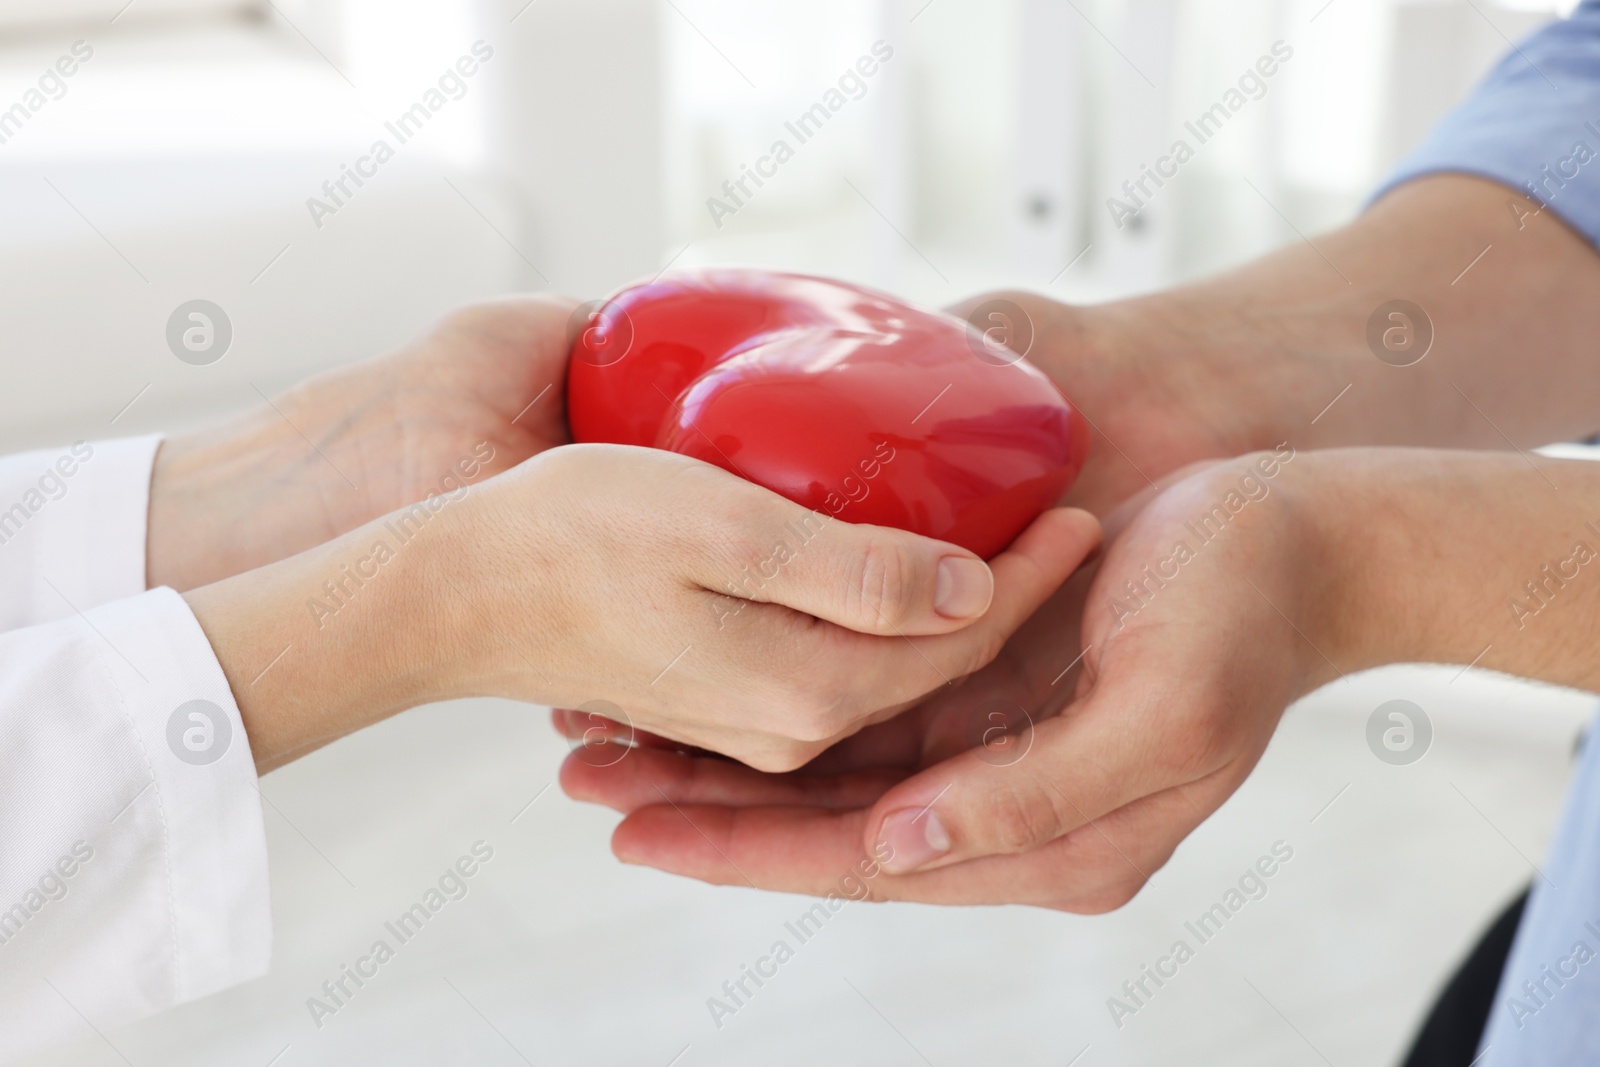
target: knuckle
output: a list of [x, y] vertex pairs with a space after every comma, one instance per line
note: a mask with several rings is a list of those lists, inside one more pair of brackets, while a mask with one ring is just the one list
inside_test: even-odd
[[1058, 837], [1064, 825], [1060, 814], [1048, 796], [1034, 790], [1018, 791], [1007, 790], [999, 793], [991, 799], [987, 818], [989, 831], [994, 849], [1000, 853], [1012, 854], [1026, 852]]
[[907, 550], [891, 537], [874, 536], [868, 540], [855, 561], [852, 578], [853, 586], [848, 594], [854, 600], [855, 614], [871, 631], [888, 632], [909, 622], [914, 616], [913, 600], [918, 569]]

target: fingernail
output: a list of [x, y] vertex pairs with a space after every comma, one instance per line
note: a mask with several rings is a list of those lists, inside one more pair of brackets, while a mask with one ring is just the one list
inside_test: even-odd
[[950, 850], [951, 843], [949, 835], [937, 813], [930, 807], [900, 809], [886, 816], [881, 828], [879, 850], [883, 868], [894, 874], [913, 871], [941, 857]]
[[987, 610], [993, 595], [993, 577], [987, 565], [981, 561], [967, 557], [948, 556], [940, 561], [936, 575], [935, 606], [938, 613], [948, 618], [964, 619], [979, 616]]

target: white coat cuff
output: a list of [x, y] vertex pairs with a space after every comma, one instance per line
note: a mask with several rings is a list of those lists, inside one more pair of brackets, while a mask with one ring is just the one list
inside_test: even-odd
[[0, 608], [0, 629], [10, 629], [65, 618], [92, 607], [139, 594], [146, 589], [146, 548], [149, 495], [154, 459], [162, 437], [152, 436], [88, 442], [0, 457], [0, 586], [15, 592]]
[[209, 643], [184, 598], [167, 587], [86, 611], [86, 618], [105, 639], [104, 661], [112, 673], [153, 770], [154, 784], [132, 805], [155, 807], [165, 823], [171, 869], [172, 905], [176, 950], [176, 999], [180, 1003], [264, 974], [269, 966], [272, 934], [267, 855], [260, 794], [250, 746], [231, 689]]

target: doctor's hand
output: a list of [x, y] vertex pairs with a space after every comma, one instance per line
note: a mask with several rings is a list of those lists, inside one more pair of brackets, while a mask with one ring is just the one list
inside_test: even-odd
[[885, 719], [985, 664], [1098, 544], [1099, 524], [1084, 511], [1050, 510], [988, 564], [964, 549], [903, 531], [830, 519], [708, 464], [665, 451], [616, 445], [572, 445], [553, 449], [483, 483], [398, 511], [305, 553], [187, 593], [236, 695], [258, 768], [269, 769], [354, 729], [418, 703], [484, 694], [589, 711], [651, 734], [718, 751], [768, 771], [791, 770], [871, 722]]
[[164, 441], [156, 458], [150, 497], [147, 583], [185, 590], [292, 555], [400, 507], [487, 477], [568, 440], [564, 412], [568, 319], [575, 302], [542, 293], [470, 305], [452, 313], [421, 339], [395, 352], [317, 375], [226, 424]]

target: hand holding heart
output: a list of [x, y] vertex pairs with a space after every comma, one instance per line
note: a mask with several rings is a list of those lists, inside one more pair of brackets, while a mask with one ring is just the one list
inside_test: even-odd
[[[562, 771], [568, 793], [628, 812], [613, 841], [619, 857], [714, 881], [822, 893], [863, 855], [888, 855], [879, 895], [954, 903], [1025, 902], [1083, 912], [1120, 906], [1249, 772], [1302, 675], [1292, 634], [1265, 601], [1238, 600], [1237, 568], [1256, 565], [1274, 539], [1275, 521], [1261, 505], [1154, 607], [1136, 618], [1094, 610], [1140, 576], [1188, 507], [1238, 474], [1226, 465], [1179, 484], [1138, 515], [1151, 493], [1125, 507], [1115, 523], [1128, 527], [1103, 562], [1077, 573], [977, 675], [841, 742], [792, 775], [772, 775], [673, 747], [647, 734], [630, 758], [574, 754]], [[756, 480], [797, 502], [870, 521], [905, 526], [990, 551], [1067, 489], [1083, 464], [1088, 440], [1083, 420], [1026, 363], [988, 360], [947, 318], [922, 313], [886, 298], [815, 279], [708, 273], [627, 289], [603, 306], [575, 345], [570, 399], [576, 436], [670, 448]], [[1153, 470], [1218, 447], [1183, 421], [1148, 418], [1135, 446]], [[829, 489], [830, 472], [844, 470], [859, 483], [905, 452], [920, 463], [890, 471], [887, 493], [846, 501]], [[1227, 696], [1246, 630], [1260, 639], [1249, 643], [1259, 715], [1237, 716]], [[1142, 472], [1118, 447], [1123, 474], [1092, 468], [1090, 499], [1116, 500]], [[930, 393], [930, 378], [959, 399], [920, 428], [905, 398]], [[1231, 629], [1190, 629], [1182, 620], [1225, 601], [1240, 612]], [[574, 738], [593, 739], [591, 717], [558, 711], [556, 727]], [[871, 446], [887, 450], [858, 470], [845, 460]]]
[[[608, 767], [569, 757], [561, 777], [568, 794], [626, 812], [612, 839], [618, 857], [712, 882], [822, 895], [863, 855], [892, 854], [872, 886], [874, 897], [952, 904], [1026, 903], [1074, 912], [1106, 911], [1128, 902], [1185, 837], [1235, 790], [1257, 762], [1285, 705], [1332, 673], [1312, 646], [1337, 649], [1319, 627], [1331, 614], [1310, 596], [1304, 564], [1313, 545], [1303, 532], [1308, 492], [1294, 483], [1310, 464], [1284, 469], [1271, 495], [1241, 510], [1224, 535], [1201, 547], [1159, 590], [1146, 575], [1182, 539], [1195, 540], [1186, 528], [1272, 457], [1253, 456], [1215, 466], [1136, 499], [1107, 521], [1111, 540], [1102, 560], [1078, 572], [1008, 643], [995, 661], [972, 678], [889, 721], [864, 729], [790, 775], [766, 775], [714, 757], [644, 746]], [[580, 724], [558, 716], [557, 727], [573, 734]], [[1126, 582], [1145, 588], [1144, 600], [1131, 598]]]
[[[987, 565], [968, 550], [905, 531], [829, 520], [721, 469], [661, 450], [619, 445], [575, 445], [549, 452], [483, 485], [440, 519], [461, 525], [445, 537], [475, 547], [469, 558], [441, 559], [440, 596], [456, 589], [492, 621], [497, 640], [483, 641], [458, 669], [490, 684], [479, 691], [572, 709], [599, 699], [619, 707], [636, 728], [721, 752], [765, 770], [790, 770], [868, 723], [887, 718], [938, 688], [981, 668], [1098, 543], [1098, 523], [1082, 511], [1052, 508]], [[775, 541], [791, 546], [781, 566], [770, 566]]]

